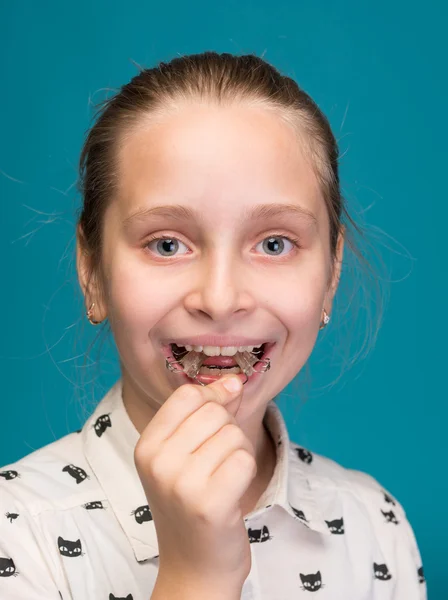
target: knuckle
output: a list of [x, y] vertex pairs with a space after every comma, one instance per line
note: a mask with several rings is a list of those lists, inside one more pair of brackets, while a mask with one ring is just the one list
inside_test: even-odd
[[233, 456], [243, 468], [245, 468], [249, 471], [257, 472], [257, 465], [255, 457], [251, 453], [244, 449], [239, 449], [234, 452]]
[[134, 461], [137, 466], [141, 464], [143, 461], [143, 453], [142, 446], [140, 442], [137, 442], [136, 446], [135, 446], [133, 455]]
[[199, 509], [195, 507], [198, 502], [200, 506], [201, 504], [198, 499], [202, 499], [204, 495], [200, 491], [200, 486], [198, 485], [198, 481], [191, 476], [188, 471], [184, 471], [181, 475], [179, 475], [173, 484], [171, 491], [175, 500], [180, 504], [187, 507], [194, 512]]
[[141, 468], [146, 468], [150, 461], [152, 452], [148, 444], [142, 444], [142, 437], [137, 443], [134, 449], [134, 460], [136, 467]]
[[204, 401], [204, 396], [202, 392], [199, 388], [199, 386], [192, 384], [186, 384], [183, 386], [183, 396], [194, 401], [199, 403]]
[[202, 410], [208, 418], [214, 418], [219, 419], [226, 418], [227, 411], [224, 407], [213, 401], [207, 401], [202, 408]]
[[206, 498], [205, 500], [195, 505], [193, 510], [195, 519], [206, 525], [209, 525], [215, 522], [217, 514], [217, 510], [214, 502]]
[[183, 476], [177, 478], [173, 485], [172, 490], [173, 497], [178, 501], [184, 502], [188, 499], [189, 493], [188, 477], [181, 477]]
[[241, 428], [233, 423], [227, 423], [221, 430], [221, 435], [225, 436], [226, 440], [236, 445], [246, 446], [246, 441], [246, 437]]
[[166, 474], [166, 468], [164, 462], [163, 455], [155, 455], [151, 460], [148, 465], [147, 469], [150, 477], [154, 480], [158, 482], [163, 481]]

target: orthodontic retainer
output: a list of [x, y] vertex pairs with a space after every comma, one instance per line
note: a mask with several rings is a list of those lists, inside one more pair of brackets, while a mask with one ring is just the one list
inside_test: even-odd
[[[208, 385], [196, 379], [200, 369], [207, 357], [204, 353], [191, 350], [179, 361], [166, 359], [166, 368], [175, 373], [180, 373], [184, 372], [189, 377], [193, 379], [202, 386]], [[247, 382], [249, 378], [254, 372], [263, 373], [270, 369], [270, 358], [259, 359], [250, 352], [245, 351], [243, 352], [237, 352], [233, 357], [242, 371], [246, 376], [246, 381], [243, 382], [243, 386]], [[265, 363], [261, 371], [256, 371], [253, 366], [259, 362]], [[174, 364], [181, 364], [180, 368], [173, 367]]]

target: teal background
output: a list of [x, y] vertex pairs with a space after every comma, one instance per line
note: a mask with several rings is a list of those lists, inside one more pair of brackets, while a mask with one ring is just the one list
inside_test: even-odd
[[[146, 68], [174, 56], [211, 50], [239, 54], [255, 52], [292, 77], [314, 98], [330, 120], [341, 147], [341, 177], [345, 196], [364, 211], [367, 222], [385, 233], [379, 248], [393, 281], [385, 315], [374, 349], [332, 386], [342, 367], [331, 360], [337, 350], [351, 342], [338, 334], [336, 317], [321, 335], [311, 358], [313, 385], [306, 403], [291, 383], [279, 401], [292, 439], [351, 468], [369, 472], [404, 505], [419, 543], [431, 600], [446, 598], [447, 463], [446, 320], [446, 158], [447, 45], [443, 42], [447, 26], [447, 4], [431, 0], [423, 4], [403, 1], [254, 2], [229, 0], [219, 5], [206, 2], [160, 4], [131, 0], [125, 3], [79, 0], [75, 3], [25, 1], [15, 3], [0, 1], [1, 119], [0, 170], [0, 232], [2, 333], [0, 338], [1, 376], [0, 465], [7, 464], [79, 427], [92, 407], [119, 376], [117, 358], [112, 344], [104, 343], [99, 367], [95, 349], [83, 365], [84, 355], [98, 331], [85, 323], [82, 299], [75, 274], [74, 211], [79, 202], [75, 189], [79, 151], [92, 114], [91, 103], [104, 99], [106, 90], [126, 83], [137, 71], [134, 62]], [[345, 318], [362, 329], [367, 325], [350, 308]]]

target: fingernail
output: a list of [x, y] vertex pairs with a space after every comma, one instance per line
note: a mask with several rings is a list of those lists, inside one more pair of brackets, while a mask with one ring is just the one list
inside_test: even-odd
[[238, 377], [229, 377], [222, 382], [224, 387], [229, 391], [233, 393], [240, 391], [242, 387], [242, 383]]

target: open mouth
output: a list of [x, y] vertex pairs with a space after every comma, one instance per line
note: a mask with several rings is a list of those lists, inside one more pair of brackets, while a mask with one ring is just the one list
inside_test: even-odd
[[[209, 375], [230, 374], [232, 373], [239, 374], [243, 372], [233, 356], [226, 356], [221, 355], [213, 357], [206, 357], [206, 364], [201, 367], [198, 373], [200, 375]], [[174, 343], [169, 344], [172, 356], [175, 361], [179, 361], [186, 356], [190, 352], [183, 346], [179, 346]], [[259, 348], [254, 348], [251, 354], [259, 361], [263, 358], [269, 349], [273, 347], [276, 343], [263, 343]]]

